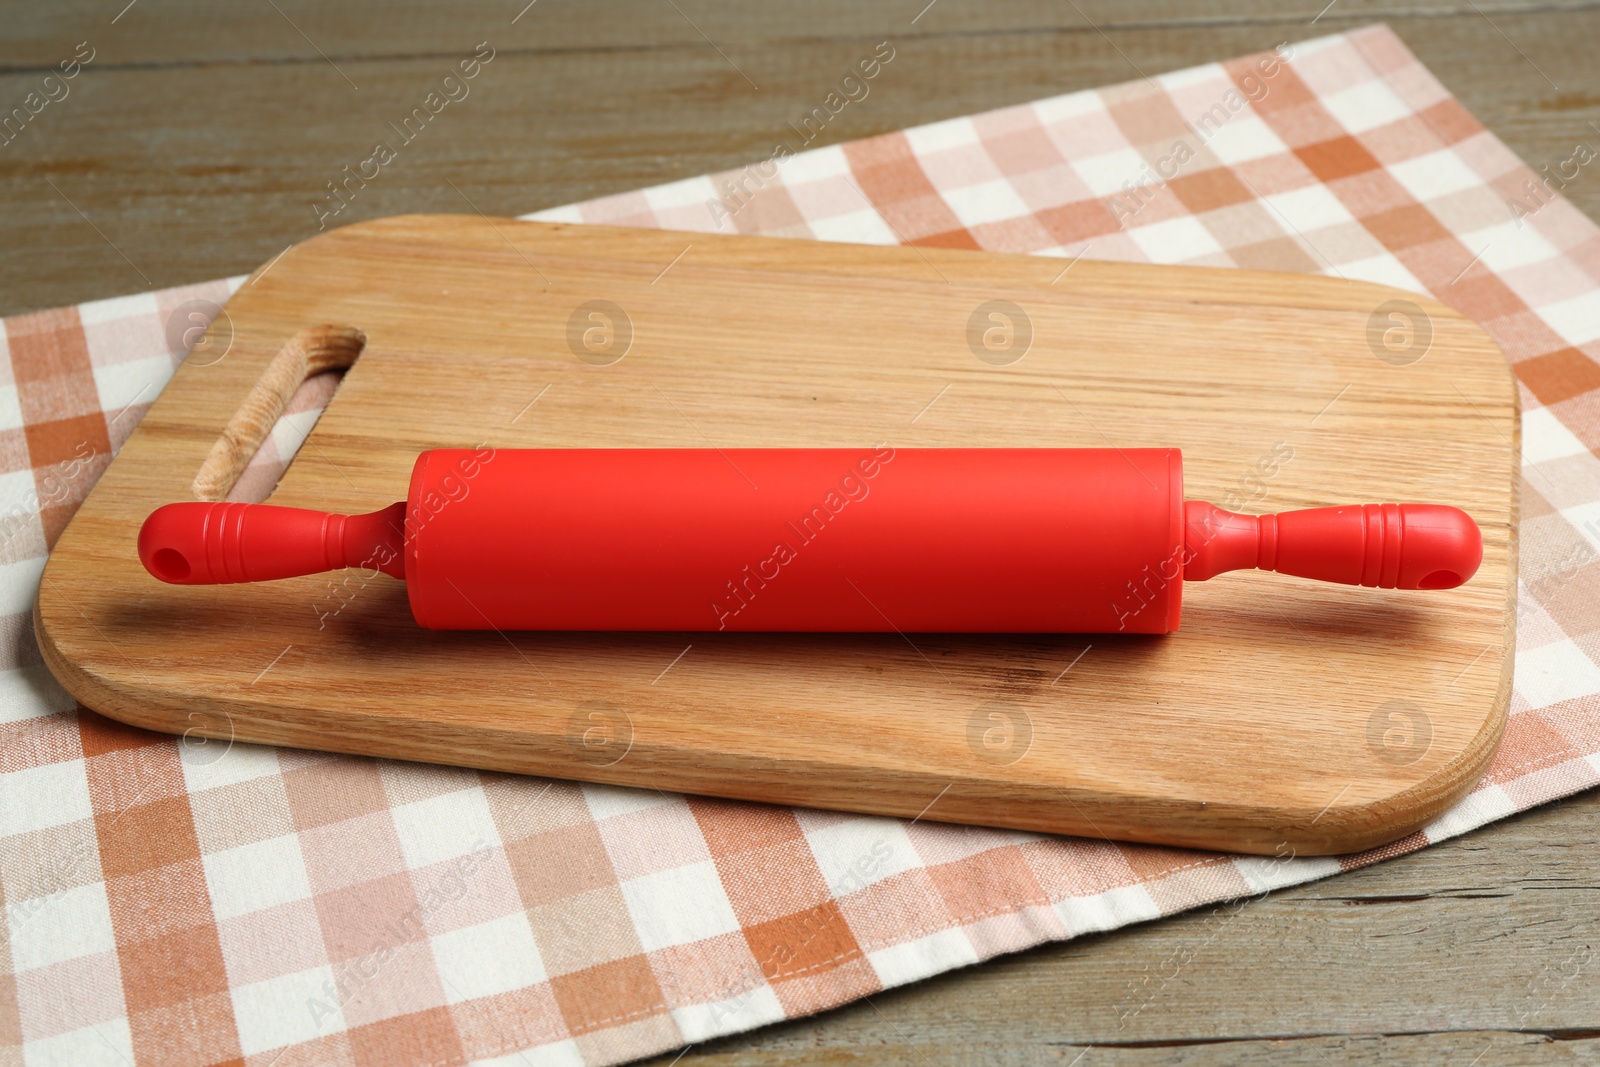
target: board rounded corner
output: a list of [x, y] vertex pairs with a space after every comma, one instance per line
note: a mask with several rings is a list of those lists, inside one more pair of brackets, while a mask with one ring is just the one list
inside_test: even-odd
[[1311, 817], [1297, 833], [1284, 835], [1300, 856], [1345, 856], [1393, 845], [1423, 830], [1476, 788], [1499, 747], [1509, 716], [1508, 699], [1497, 695], [1477, 731], [1454, 755], [1421, 778], [1402, 783], [1396, 790], [1341, 807], [1337, 801]]

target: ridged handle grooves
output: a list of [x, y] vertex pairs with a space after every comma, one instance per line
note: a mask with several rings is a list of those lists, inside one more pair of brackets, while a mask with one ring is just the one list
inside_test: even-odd
[[1482, 560], [1482, 533], [1468, 514], [1454, 507], [1425, 504], [1372, 504], [1310, 509], [1263, 516], [1239, 515], [1202, 501], [1188, 501], [1185, 506], [1185, 580], [1204, 580], [1230, 570], [1256, 568], [1334, 583], [1393, 589], [1450, 589], [1465, 583], [1476, 571]]
[[264, 504], [185, 502], [162, 506], [149, 516], [139, 532], [138, 556], [152, 575], [169, 584], [229, 584], [279, 579], [358, 565], [404, 578], [403, 548], [405, 504], [398, 503], [374, 513], [352, 516]]

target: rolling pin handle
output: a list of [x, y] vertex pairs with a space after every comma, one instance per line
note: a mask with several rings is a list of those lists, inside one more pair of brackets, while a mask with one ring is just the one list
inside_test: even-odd
[[1323, 581], [1380, 588], [1438, 590], [1458, 587], [1473, 576], [1482, 560], [1482, 536], [1477, 524], [1464, 512], [1454, 507], [1425, 504], [1376, 504], [1319, 508], [1259, 516], [1235, 514], [1201, 501], [1185, 502], [1185, 580], [1198, 581], [1235, 569], [1258, 568]]
[[347, 567], [360, 567], [404, 578], [405, 504], [400, 502], [373, 513], [350, 516], [266, 504], [183, 502], [161, 506], [147, 518], [138, 535], [138, 555], [149, 573], [166, 583], [192, 585], [241, 583], [285, 578]]

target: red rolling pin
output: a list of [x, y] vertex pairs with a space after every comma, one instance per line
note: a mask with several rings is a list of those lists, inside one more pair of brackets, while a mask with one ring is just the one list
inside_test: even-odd
[[155, 510], [139, 531], [138, 554], [152, 576], [173, 584], [250, 583], [354, 566], [404, 579], [416, 622], [433, 629], [650, 631], [1169, 632], [1179, 627], [1182, 583], [1245, 567], [1378, 588], [1448, 589], [1469, 580], [1482, 559], [1481, 533], [1471, 518], [1457, 508], [1428, 504], [1355, 505], [1249, 517], [1183, 498], [1181, 454], [1177, 449], [894, 449], [886, 447], [812, 449], [437, 449], [419, 455], [406, 501], [370, 514], [349, 516], [249, 503], [174, 503]]

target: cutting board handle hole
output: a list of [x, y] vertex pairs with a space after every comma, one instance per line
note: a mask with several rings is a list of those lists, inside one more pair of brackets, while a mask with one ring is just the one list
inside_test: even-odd
[[[261, 375], [213, 445], [190, 487], [196, 500], [223, 501], [230, 495], [297, 391], [309, 378], [328, 372], [345, 372], [354, 364], [366, 345], [365, 333], [349, 326], [321, 325], [301, 329], [286, 342]], [[291, 457], [283, 457], [285, 466]]]

